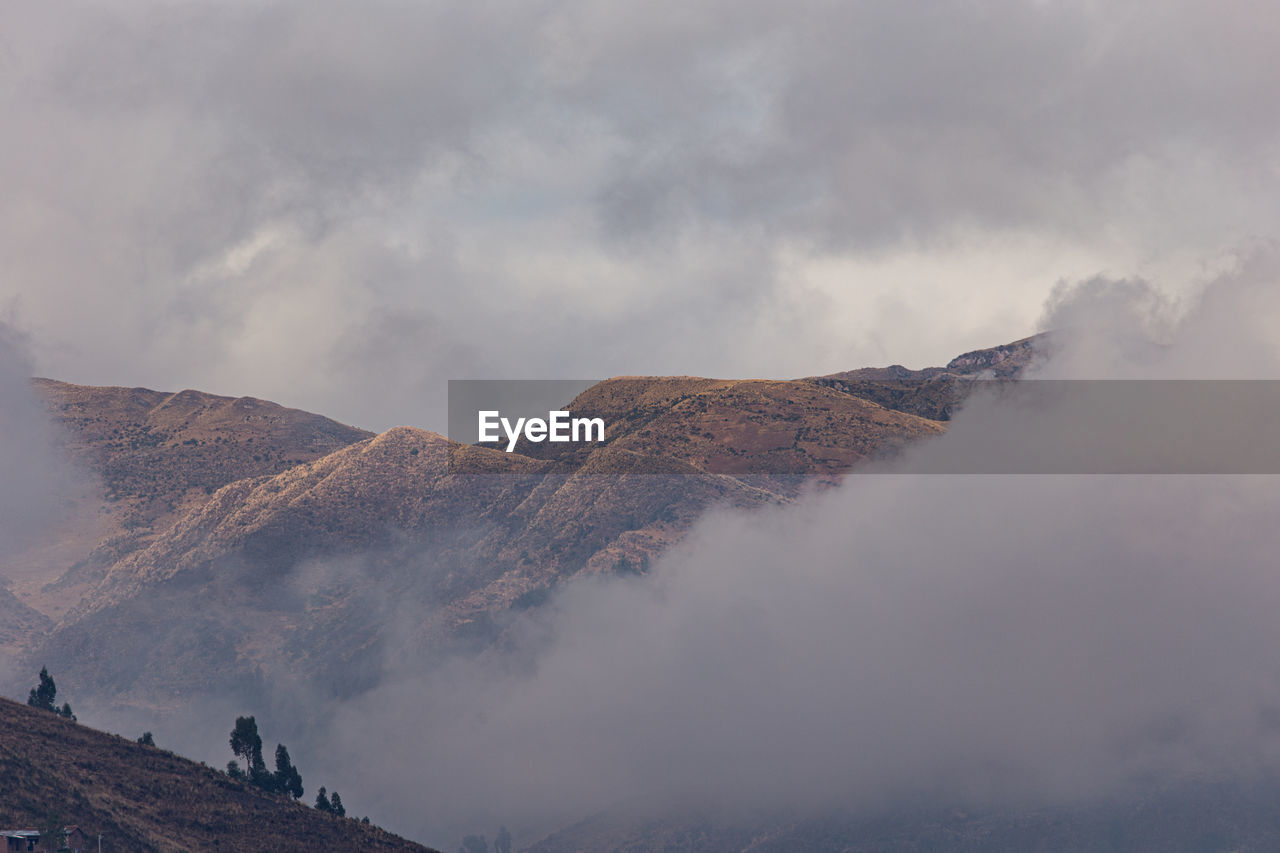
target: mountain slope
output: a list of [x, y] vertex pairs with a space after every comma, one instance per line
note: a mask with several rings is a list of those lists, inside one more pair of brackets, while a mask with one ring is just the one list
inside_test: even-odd
[[714, 380], [686, 377], [641, 378], [621, 377], [596, 384], [577, 397], [568, 407], [576, 415], [602, 417], [609, 426], [609, 446], [645, 455], [679, 460], [711, 473], [745, 476], [760, 484], [760, 474], [781, 491], [794, 492], [801, 478], [842, 473], [859, 461], [917, 439], [942, 433], [939, 425], [916, 415], [890, 410], [873, 401], [804, 381], [744, 380]]
[[324, 456], [341, 447], [372, 435], [323, 417], [251, 398], [229, 398], [193, 391], [170, 393], [134, 388], [82, 386], [36, 378], [31, 385], [51, 416], [55, 442], [62, 445], [81, 473], [61, 512], [19, 553], [6, 554], [0, 569], [7, 591], [0, 595], [0, 613], [6, 616], [0, 632], [0, 650], [14, 655], [29, 645], [39, 624], [63, 620], [114, 564], [147, 545], [183, 515], [204, 504], [220, 486], [248, 477], [268, 475]]
[[[623, 377], [598, 383], [567, 405], [576, 414], [606, 418], [608, 442], [581, 448], [522, 442], [517, 453], [459, 445], [435, 434], [402, 426], [375, 437], [315, 415], [245, 398], [37, 382], [83, 463], [100, 472], [113, 500], [106, 505], [116, 528], [52, 587], [66, 599], [41, 610], [53, 619], [51, 633], [31, 635], [22, 651], [29, 667], [49, 664], [75, 693], [105, 705], [166, 706], [209, 693], [253, 698], [264, 673], [279, 673], [347, 695], [372, 682], [390, 654], [429, 656], [457, 646], [482, 647], [500, 637], [512, 615], [543, 600], [554, 587], [579, 573], [641, 571], [716, 504], [749, 507], [789, 501], [814, 480], [834, 479], [862, 460], [943, 431], [942, 422], [883, 403], [850, 373], [837, 381], [712, 380], [693, 377]], [[968, 354], [957, 371], [1022, 359], [1031, 351], [1025, 341], [989, 354]]]
[[46, 379], [35, 379], [33, 386], [65, 433], [70, 453], [102, 477], [107, 502], [124, 502], [128, 508], [121, 523], [130, 528], [150, 526], [157, 519], [235, 480], [274, 473], [317, 458], [372, 434], [320, 416], [249, 397], [231, 398], [189, 390], [171, 393], [132, 388], [78, 386]]
[[[534, 601], [561, 580], [581, 571], [612, 571], [625, 562], [643, 566], [715, 502], [747, 507], [783, 499], [771, 492], [687, 466], [653, 468], [652, 459], [626, 450], [602, 449], [575, 472], [551, 472], [551, 463], [494, 450], [463, 447], [427, 431], [398, 428], [273, 477], [247, 479], [228, 485], [151, 544], [117, 563], [87, 602], [33, 648], [28, 660], [46, 662], [80, 695], [111, 696], [136, 704], [177, 701], [197, 694], [251, 689], [254, 671], [282, 672], [343, 691], [357, 690], [383, 665], [384, 639], [394, 628], [412, 653], [437, 651], [461, 634], [490, 631], [494, 618]], [[457, 473], [450, 468], [451, 453], [482, 459], [489, 473]]]
[[335, 817], [282, 797], [269, 795], [214, 770], [155, 747], [143, 747], [131, 741], [72, 723], [50, 713], [0, 698], [0, 828], [32, 828], [44, 822], [52, 809], [62, 823], [78, 825], [90, 839], [102, 834], [103, 850], [166, 851], [253, 849], [279, 851], [354, 850], [429, 852], [429, 849], [353, 819]]

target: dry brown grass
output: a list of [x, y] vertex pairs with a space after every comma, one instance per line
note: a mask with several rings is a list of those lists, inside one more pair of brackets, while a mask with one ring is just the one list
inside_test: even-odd
[[[787, 502], [814, 479], [837, 477], [860, 459], [944, 429], [941, 424], [807, 381], [618, 378], [595, 385], [568, 406], [576, 413], [606, 418], [607, 442], [571, 450], [573, 467], [550, 444], [520, 447], [542, 457], [458, 445], [436, 434], [402, 426], [280, 469], [247, 466], [244, 446], [292, 447], [293, 458], [310, 431], [338, 429], [342, 442], [360, 435], [307, 413], [188, 392], [163, 398], [153, 392], [49, 385], [45, 392], [65, 396], [82, 453], [119, 471], [144, 458], [154, 473], [143, 484], [160, 483], [170, 496], [192, 483], [213, 483], [247, 472], [155, 519], [156, 532], [133, 537], [129, 548], [105, 554], [95, 588], [59, 622], [50, 638], [35, 642], [33, 664], [50, 663], [76, 694], [153, 708], [204, 691], [217, 691], [260, 668], [286, 667], [298, 677], [332, 679], [335, 657], [349, 674], [377, 656], [390, 600], [419, 614], [410, 639], [418, 655], [467, 635], [485, 636], [493, 616], [540, 601], [549, 590], [576, 574], [644, 570], [715, 504], [749, 508]], [[360, 554], [374, 561], [338, 592], [275, 595], [279, 582], [310, 558]], [[143, 451], [120, 447], [98, 420], [150, 423], [159, 418], [173, 437]], [[187, 460], [195, 447], [227, 458], [219, 465]], [[139, 644], [139, 625], [153, 641]]]
[[103, 834], [103, 851], [147, 851], [240, 850], [303, 851], [328, 850], [429, 851], [424, 847], [350, 818], [337, 818], [283, 797], [266, 794], [217, 771], [155, 747], [143, 747], [127, 739], [66, 721], [52, 714], [0, 698], [0, 826], [34, 828], [54, 810], [64, 823], [79, 825], [89, 839]]

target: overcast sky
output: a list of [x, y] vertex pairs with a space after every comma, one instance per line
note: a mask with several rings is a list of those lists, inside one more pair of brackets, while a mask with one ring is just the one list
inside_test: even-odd
[[309, 2], [8, 2], [0, 11], [0, 319], [27, 335], [36, 372], [73, 381], [258, 395], [377, 429], [401, 422], [441, 429], [446, 379], [667, 373], [789, 377], [895, 362], [918, 367], [1035, 332], [1054, 285], [1093, 277], [1144, 278], [1173, 301], [1280, 233], [1280, 66], [1275, 61], [1280, 15], [1264, 2], [788, 2]]

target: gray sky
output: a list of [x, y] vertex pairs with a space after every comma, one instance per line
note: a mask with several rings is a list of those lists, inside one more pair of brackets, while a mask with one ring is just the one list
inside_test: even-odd
[[443, 429], [444, 379], [667, 373], [754, 376], [802, 375], [893, 362], [921, 366], [1032, 332], [1056, 283], [1099, 276], [1148, 279], [1173, 302], [1280, 231], [1280, 113], [1270, 107], [1280, 81], [1274, 54], [1280, 19], [1269, 3], [1129, 2], [904, 2], [484, 3], [123, 2], [6, 5], [0, 12], [0, 258], [0, 318], [29, 335], [35, 370], [66, 380], [259, 395], [377, 429], [403, 422]]

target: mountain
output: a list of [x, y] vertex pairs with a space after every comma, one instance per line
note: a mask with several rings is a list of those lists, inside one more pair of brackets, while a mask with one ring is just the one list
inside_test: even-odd
[[[859, 396], [805, 381], [715, 380], [685, 377], [622, 377], [601, 382], [584, 391], [568, 405], [573, 414], [603, 418], [610, 426], [609, 446], [651, 457], [679, 460], [701, 470], [766, 482], [780, 492], [794, 492], [800, 480], [818, 475], [837, 475], [861, 460], [896, 449], [911, 441], [941, 433], [942, 427], [926, 418], [894, 410]], [[534, 447], [551, 449], [557, 446], [548, 444]], [[533, 449], [522, 444], [523, 453]]]
[[116, 563], [152, 542], [179, 518], [203, 505], [223, 485], [248, 478], [269, 475], [322, 457], [344, 446], [372, 435], [326, 418], [250, 397], [230, 398], [190, 390], [169, 394], [140, 388], [82, 386], [35, 378], [33, 388], [44, 401], [68, 456], [90, 475], [65, 519], [45, 540], [6, 561], [5, 574], [19, 598], [55, 621], [72, 609]]
[[[635, 378], [602, 382], [571, 403], [571, 409], [610, 418], [610, 439], [567, 468], [558, 459], [459, 445], [433, 433], [402, 427], [375, 436], [262, 401], [37, 383], [62, 421], [77, 459], [101, 474], [116, 525], [90, 553], [41, 589], [79, 598], [55, 618], [51, 631], [25, 649], [28, 667], [48, 663], [80, 695], [140, 707], [165, 706], [209, 692], [237, 695], [255, 689], [256, 672], [279, 670], [345, 694], [362, 690], [385, 660], [386, 625], [404, 623], [415, 654], [496, 640], [508, 615], [541, 601], [554, 586], [581, 572], [641, 571], [713, 505], [757, 506], [791, 500], [808, 477], [837, 474], [878, 450], [941, 432], [940, 424], [808, 382]], [[313, 568], [353, 559], [338, 574]]]
[[[447, 643], [459, 633], [483, 631], [492, 611], [505, 612], [578, 571], [611, 571], [626, 552], [656, 549], [713, 502], [753, 505], [777, 497], [737, 482], [690, 469], [681, 475], [646, 476], [647, 459], [624, 451], [604, 450], [573, 474], [548, 473], [548, 463], [494, 450], [461, 447], [433, 433], [399, 427], [279, 475], [232, 482], [175, 523], [169, 532], [115, 564], [84, 604], [72, 612], [34, 652], [80, 691], [100, 696], [127, 696], [142, 705], [232, 689], [257, 669], [288, 671], [345, 693], [358, 689], [379, 672], [388, 626], [401, 623], [425, 652]], [[481, 456], [501, 475], [450, 473], [449, 454], [459, 452]]]
[[65, 720], [54, 714], [0, 698], [0, 829], [37, 828], [55, 812], [59, 823], [76, 825], [92, 840], [101, 834], [103, 850], [162, 851], [241, 849], [281, 851], [350, 850], [431, 852], [427, 848], [351, 818], [339, 818], [281, 796], [267, 794], [213, 769], [155, 747], [149, 747]]
[[[305, 727], [326, 699], [355, 696], [376, 685], [399, 659], [422, 665], [503, 645], [522, 612], [540, 606], [558, 586], [578, 575], [642, 572], [716, 505], [748, 509], [790, 502], [809, 489], [835, 482], [854, 465], [942, 433], [968, 378], [1030, 362], [1037, 346], [1031, 340], [963, 356], [946, 367], [907, 373], [897, 368], [788, 380], [621, 377], [599, 383], [566, 404], [576, 414], [606, 418], [609, 440], [585, 449], [521, 442], [516, 452], [462, 445], [431, 432], [400, 426], [377, 435], [263, 400], [34, 381], [71, 456], [87, 476], [64, 521], [39, 544], [4, 562], [7, 587], [0, 587], [0, 640], [11, 655], [10, 673], [33, 673], [46, 663], [79, 709], [136, 718], [209, 700], [254, 710], [274, 701], [295, 702], [278, 715]], [[910, 383], [952, 394], [944, 410]], [[50, 781], [47, 797], [74, 796]], [[218, 787], [233, 783], [209, 771]]]
[[[433, 433], [402, 426], [376, 436], [313, 414], [250, 398], [35, 382], [78, 464], [95, 475], [78, 521], [5, 567], [15, 582], [0, 608], [12, 614], [5, 638], [27, 672], [47, 663], [83, 703], [164, 709], [210, 693], [253, 700], [266, 674], [294, 679], [333, 695], [352, 695], [372, 685], [392, 654], [431, 659], [451, 650], [481, 649], [500, 640], [513, 617], [577, 574], [642, 571], [713, 506], [753, 507], [790, 501], [806, 488], [833, 481], [858, 462], [942, 432], [946, 423], [885, 399], [886, 380], [854, 372], [799, 380], [720, 380], [691, 377], [619, 377], [592, 386], [567, 405], [576, 414], [604, 417], [610, 425], [606, 443], [566, 452], [561, 445], [520, 443], [516, 453], [457, 444]], [[1028, 361], [1035, 347], [1031, 338], [917, 373], [933, 381]]]

